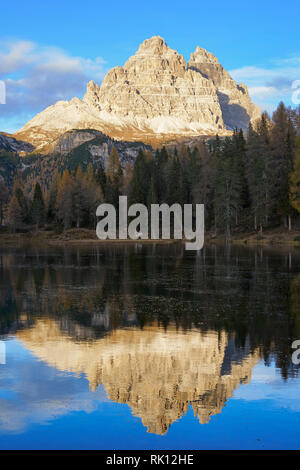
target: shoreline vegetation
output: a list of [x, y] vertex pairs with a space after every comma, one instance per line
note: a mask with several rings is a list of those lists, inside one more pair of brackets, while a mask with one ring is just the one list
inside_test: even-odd
[[[120, 239], [110, 240], [101, 240], [97, 238], [95, 230], [87, 229], [80, 229], [73, 228], [60, 233], [50, 230], [39, 230], [17, 233], [0, 233], [0, 246], [11, 245], [21, 245], [32, 244], [61, 245], [98, 245], [121, 244], [141, 244], [145, 245], [154, 244], [165, 244], [184, 243], [186, 240], [164, 239], [159, 239], [155, 240], [151, 239], [145, 240]], [[204, 239], [204, 248], [206, 244], [239, 244], [249, 246], [300, 246], [300, 230], [291, 230], [281, 227], [267, 229], [263, 232], [238, 232], [232, 235], [230, 241], [226, 240], [226, 236], [222, 234], [217, 235], [211, 232], [206, 233]]]
[[[48, 238], [63, 242], [96, 237], [74, 235], [73, 229], [93, 230], [97, 223], [97, 209], [101, 203], [112, 205], [118, 215], [120, 195], [128, 197], [128, 205], [141, 204], [149, 209], [153, 205], [194, 205], [203, 204], [205, 208], [205, 226], [208, 240], [262, 244], [271, 243], [298, 243], [300, 224], [300, 110], [294, 110], [281, 103], [271, 118], [265, 112], [254, 126], [250, 124], [246, 137], [241, 129], [233, 131], [232, 137], [221, 138], [217, 136], [212, 140], [198, 142], [196, 146], [179, 146], [168, 150], [164, 147], [156, 152], [140, 149], [134, 161], [123, 161], [114, 145], [106, 159], [97, 162], [90, 160], [88, 155], [79, 149], [78, 158], [70, 168], [68, 159], [63, 160], [63, 167], [53, 165], [47, 166], [50, 158], [40, 157], [41, 168], [31, 168], [33, 156], [27, 155], [22, 160], [22, 169], [13, 176], [9, 166], [5, 172], [11, 176], [10, 185], [1, 174], [0, 164], [0, 227], [3, 223], [13, 233], [48, 230]], [[3, 161], [0, 153], [0, 159], [4, 168], [7, 155]], [[51, 229], [55, 235], [50, 236]]]

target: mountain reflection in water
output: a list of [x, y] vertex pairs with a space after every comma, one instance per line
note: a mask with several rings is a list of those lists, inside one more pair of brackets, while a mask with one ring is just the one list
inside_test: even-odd
[[2, 339], [15, 338], [39, 360], [59, 371], [85, 375], [93, 392], [102, 384], [110, 400], [128, 405], [150, 433], [165, 435], [171, 424], [181, 418], [191, 406], [200, 423], [208, 423], [211, 416], [218, 414], [239, 386], [250, 381], [253, 368], [262, 358], [267, 365], [274, 360], [284, 380], [297, 376], [298, 367], [291, 363], [291, 342], [300, 338], [300, 298], [299, 253], [277, 253], [267, 249], [230, 249], [211, 247], [199, 253], [187, 253], [180, 244], [172, 246], [110, 246], [90, 249], [0, 249], [0, 333]]
[[156, 327], [146, 327], [142, 330], [135, 328], [129, 329], [118, 329], [101, 339], [90, 342], [77, 343], [62, 334], [57, 324], [51, 320], [38, 320], [34, 327], [18, 333], [17, 337], [36, 357], [59, 370], [85, 374], [93, 391], [102, 383], [110, 399], [116, 402], [128, 404], [135, 415], [141, 418], [148, 431], [157, 434], [164, 434], [172, 423], [185, 414], [190, 403], [200, 422], [205, 423], [209, 421], [210, 416], [220, 412], [226, 401], [238, 385], [249, 381], [252, 369], [259, 359], [258, 350], [250, 354], [248, 347], [238, 352], [234, 346], [234, 340], [225, 333], [193, 331], [186, 333], [170, 328], [166, 332]]

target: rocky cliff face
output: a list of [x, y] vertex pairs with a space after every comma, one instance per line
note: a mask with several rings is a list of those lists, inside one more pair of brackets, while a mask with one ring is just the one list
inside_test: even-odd
[[130, 119], [138, 125], [145, 125], [157, 133], [166, 133], [174, 131], [197, 130], [217, 130], [222, 131], [224, 127], [221, 110], [215, 88], [212, 82], [199, 73], [192, 70], [188, 70], [184, 58], [175, 51], [168, 47], [163, 39], [159, 37], [153, 37], [142, 44], [136, 54], [129, 59], [123, 67], [116, 67], [107, 74], [100, 88], [99, 101], [102, 110], [126, 119]]
[[115, 139], [147, 142], [171, 140], [181, 137], [218, 134], [225, 135], [234, 128], [247, 128], [248, 124], [259, 116], [259, 110], [251, 101], [245, 86], [237, 85], [212, 54], [198, 47], [187, 65], [182, 55], [171, 49], [161, 37], [156, 36], [143, 42], [134, 56], [130, 57], [123, 67], [114, 67], [105, 77], [100, 87], [93, 82], [89, 83], [83, 100], [75, 98], [68, 102], [61, 101], [43, 111], [23, 127], [16, 135], [40, 147], [48, 144], [70, 129], [85, 129], [92, 128], [100, 131]]
[[213, 54], [208, 52], [204, 48], [197, 47], [195, 53], [192, 53], [188, 64], [188, 68], [198, 72], [211, 81], [215, 85], [222, 113], [223, 120], [227, 129], [231, 129], [240, 128], [247, 129], [250, 121], [254, 121], [260, 117], [260, 109], [252, 103], [246, 85], [241, 84], [237, 84], [219, 62], [217, 58]]
[[248, 350], [237, 351], [231, 338], [225, 333], [193, 331], [186, 333], [170, 328], [166, 332], [155, 326], [148, 326], [143, 330], [135, 328], [113, 331], [102, 339], [86, 342], [76, 342], [62, 333], [57, 323], [51, 320], [38, 321], [31, 329], [17, 332], [17, 337], [28, 349], [40, 359], [62, 371], [70, 371], [76, 374], [84, 373], [93, 391], [102, 383], [110, 399], [116, 402], [129, 404], [134, 415], [139, 416], [149, 432], [160, 434], [165, 434], [172, 423], [182, 417], [190, 405], [201, 423], [209, 422], [211, 416], [220, 413], [225, 403], [241, 383], [248, 383], [251, 377], [252, 369], [259, 359], [259, 353]]
[[31, 152], [34, 148], [32, 145], [26, 142], [18, 140], [11, 136], [4, 134], [0, 133], [0, 150], [4, 150], [6, 151], [19, 153], [22, 152]]
[[151, 147], [138, 142], [115, 141], [108, 137], [100, 131], [92, 130], [93, 129], [87, 130], [79, 129], [81, 130], [72, 130], [65, 133], [47, 147], [47, 152], [53, 154], [59, 154], [63, 156], [67, 155], [70, 159], [73, 150], [84, 151], [86, 158], [91, 157], [101, 157], [105, 165], [113, 146], [116, 148], [119, 154], [122, 165], [125, 167], [128, 160], [132, 161], [133, 163], [138, 154], [139, 150], [151, 150]]

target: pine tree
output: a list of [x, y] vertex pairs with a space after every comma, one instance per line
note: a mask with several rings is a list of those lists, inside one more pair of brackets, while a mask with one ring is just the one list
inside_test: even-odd
[[264, 176], [265, 164], [264, 159], [265, 155], [261, 153], [260, 139], [258, 134], [253, 129], [251, 122], [248, 129], [247, 150], [246, 173], [249, 191], [251, 208], [253, 219], [254, 229], [257, 230], [258, 226], [262, 226], [265, 221], [266, 208], [265, 203], [265, 187]]
[[191, 198], [190, 202], [194, 204], [204, 204], [205, 210], [205, 224], [207, 227], [212, 225], [213, 221], [213, 207], [214, 191], [215, 169], [215, 155], [209, 152], [209, 147], [202, 142], [198, 147], [193, 150], [191, 154], [190, 169]]
[[267, 226], [273, 215], [275, 209], [274, 190], [273, 176], [274, 168], [272, 160], [272, 150], [270, 142], [269, 130], [271, 126], [270, 118], [264, 112], [254, 131], [251, 123], [248, 130], [246, 158], [246, 174], [249, 191], [251, 212], [253, 217], [253, 224], [256, 231], [259, 226], [261, 231], [263, 226]]
[[1, 179], [0, 182], [0, 224], [1, 226], [3, 222], [4, 212], [4, 208], [8, 200], [9, 195], [8, 190], [3, 181]]
[[91, 163], [89, 163], [86, 170], [86, 180], [92, 184], [95, 182], [95, 174], [93, 166]]
[[31, 217], [33, 222], [37, 227], [38, 228], [43, 225], [45, 218], [45, 208], [44, 201], [41, 189], [40, 184], [37, 182], [35, 186], [33, 198], [31, 208]]
[[86, 183], [86, 178], [84, 174], [81, 166], [78, 166], [76, 172], [73, 182], [72, 197], [72, 212], [76, 227], [79, 228], [87, 211], [87, 201], [86, 186], [85, 181]]
[[290, 178], [289, 197], [291, 206], [293, 207], [295, 211], [300, 212], [300, 137], [297, 137], [296, 140], [295, 151], [294, 155], [293, 168], [292, 172], [290, 174]]
[[72, 206], [73, 188], [73, 184], [71, 176], [68, 170], [65, 170], [62, 176], [58, 189], [57, 200], [56, 199], [57, 214], [58, 218], [62, 223], [65, 230], [70, 229], [72, 222]]
[[111, 150], [110, 155], [108, 159], [107, 169], [106, 174], [109, 179], [114, 183], [117, 179], [118, 181], [121, 175], [122, 175], [122, 171], [121, 164], [118, 152], [115, 146], [113, 146]]
[[94, 228], [95, 228], [96, 224], [96, 210], [99, 204], [104, 202], [103, 192], [96, 180], [96, 176], [91, 165], [88, 165], [87, 172], [83, 179], [84, 202], [84, 214], [85, 224]]
[[165, 147], [164, 145], [161, 150], [158, 154], [158, 159], [161, 166], [166, 165], [170, 157], [168, 152]]
[[236, 208], [236, 225], [238, 225], [240, 220], [241, 211], [249, 207], [249, 190], [246, 177], [246, 172], [245, 168], [246, 164], [246, 143], [242, 129], [235, 131], [233, 136], [234, 152], [234, 172], [241, 188], [240, 192], [240, 196], [238, 204]]
[[152, 167], [150, 185], [147, 200], [149, 209], [152, 203], [153, 204], [158, 204], [162, 203], [162, 202], [159, 197], [160, 191], [159, 187], [160, 185], [160, 179], [159, 168], [157, 160], [155, 160]]
[[122, 194], [128, 196], [129, 196], [131, 182], [133, 177], [133, 167], [130, 161], [129, 160], [126, 164], [123, 174], [122, 189]]
[[129, 197], [130, 204], [139, 203], [147, 205], [148, 193], [150, 188], [151, 176], [151, 171], [149, 162], [146, 157], [143, 151], [140, 149], [137, 157], [134, 164], [132, 181], [131, 181]]
[[158, 149], [154, 160], [156, 168], [156, 176], [157, 198], [160, 203], [166, 202], [167, 194], [167, 184], [166, 184], [168, 168], [170, 157], [165, 147], [163, 147], [160, 152]]
[[106, 202], [113, 204], [117, 208], [118, 206], [119, 196], [121, 193], [122, 183], [122, 179], [123, 173], [121, 163], [117, 149], [113, 146], [109, 157], [108, 162], [106, 174], [106, 181], [105, 196]]
[[96, 169], [95, 174], [95, 179], [96, 183], [100, 186], [103, 196], [105, 197], [105, 192], [107, 180], [106, 182], [106, 176], [104, 168], [103, 162], [101, 161], [98, 168]]
[[13, 232], [15, 233], [17, 228], [22, 225], [23, 220], [24, 216], [22, 209], [20, 206], [17, 196], [14, 194], [11, 199], [8, 208], [7, 214], [7, 218], [8, 224]]
[[191, 156], [191, 152], [189, 146], [182, 146], [178, 155], [180, 164], [181, 165], [180, 172], [181, 194], [181, 198], [182, 204], [186, 203], [190, 203], [192, 198], [192, 192], [190, 178], [190, 170]]
[[272, 191], [272, 196], [276, 203], [275, 209], [277, 214], [283, 217], [285, 226], [287, 225], [287, 221], [290, 215], [290, 208], [288, 192], [289, 184], [289, 175], [292, 169], [293, 139], [293, 133], [294, 133], [288, 111], [281, 101], [276, 111], [273, 114], [273, 124], [271, 132], [271, 142], [272, 152], [271, 156], [272, 174], [272, 180], [273, 184]]
[[23, 189], [22, 190], [23, 183], [19, 177], [18, 177], [14, 183], [13, 192], [17, 199], [23, 215], [23, 222], [28, 223], [30, 222], [31, 215], [30, 214], [28, 201], [24, 194]]
[[56, 201], [61, 178], [59, 173], [56, 169], [55, 171], [52, 180], [52, 181], [48, 195], [47, 214], [47, 220], [48, 222], [52, 222], [57, 219], [56, 214]]
[[222, 229], [225, 229], [226, 236], [226, 240], [229, 241], [231, 237], [232, 224], [236, 224], [236, 214], [241, 205], [241, 193], [242, 189], [241, 184], [241, 177], [238, 166], [235, 161], [234, 144], [234, 139], [226, 138], [222, 145], [221, 150], [216, 161], [216, 169], [215, 192], [214, 207], [217, 226]]
[[186, 181], [184, 177], [184, 173], [182, 165], [178, 157], [174, 156], [173, 160], [172, 160], [169, 173], [168, 182], [167, 201], [169, 205], [176, 203], [183, 204], [187, 201]]
[[200, 184], [200, 180], [202, 168], [203, 160], [202, 162], [202, 157], [198, 148], [196, 146], [191, 153], [191, 154], [188, 171], [188, 180], [191, 197], [194, 202], [197, 198], [196, 193], [197, 195], [198, 191]]

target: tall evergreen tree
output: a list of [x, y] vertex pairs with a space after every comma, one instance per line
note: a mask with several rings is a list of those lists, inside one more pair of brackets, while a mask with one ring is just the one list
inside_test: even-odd
[[4, 208], [8, 200], [9, 195], [8, 190], [3, 181], [1, 179], [0, 182], [0, 224], [1, 226], [3, 222], [4, 212]]
[[183, 168], [178, 156], [174, 156], [173, 160], [171, 161], [168, 179], [167, 201], [170, 206], [175, 203], [184, 204], [187, 200], [186, 181]]
[[68, 170], [65, 170], [63, 174], [59, 185], [56, 203], [58, 219], [63, 223], [64, 230], [71, 228], [73, 216], [72, 217], [73, 195], [73, 182], [70, 174]]
[[247, 148], [247, 152], [246, 173], [251, 205], [251, 210], [253, 217], [253, 221], [254, 229], [257, 230], [258, 226], [262, 227], [265, 221], [265, 213], [266, 215], [265, 206], [265, 183], [264, 178], [265, 164], [264, 160], [265, 156], [261, 153], [261, 149], [259, 135], [254, 130], [250, 122], [248, 131]]
[[134, 164], [132, 180], [131, 181], [129, 197], [130, 204], [136, 203], [147, 204], [148, 200], [148, 193], [150, 188], [151, 178], [151, 168], [143, 151], [140, 149], [137, 157]]
[[74, 179], [73, 183], [72, 194], [72, 214], [75, 221], [76, 228], [79, 228], [82, 224], [83, 220], [87, 215], [88, 206], [87, 201], [87, 188], [86, 181], [87, 177], [84, 174], [81, 166], [78, 166]]
[[31, 215], [33, 223], [39, 228], [39, 227], [43, 225], [45, 218], [45, 206], [42, 192], [40, 184], [37, 182], [35, 186], [33, 198], [31, 208]]
[[295, 211], [300, 212], [300, 137], [296, 137], [296, 141], [293, 165], [293, 169], [290, 174], [290, 178], [289, 197], [291, 205]]
[[104, 197], [105, 197], [106, 183], [107, 183], [106, 178], [106, 174], [104, 168], [103, 162], [101, 161], [98, 167], [95, 172], [95, 180], [98, 184], [100, 187]]
[[48, 195], [47, 216], [47, 220], [48, 222], [52, 222], [56, 221], [57, 217], [56, 210], [56, 201], [61, 177], [60, 176], [59, 172], [56, 170], [53, 176], [52, 181]]
[[108, 162], [106, 174], [106, 181], [105, 196], [106, 202], [113, 204], [117, 208], [118, 206], [119, 196], [121, 193], [122, 183], [122, 179], [123, 173], [120, 158], [116, 148], [113, 146], [109, 157]]
[[31, 217], [29, 209], [30, 204], [24, 194], [22, 187], [22, 183], [20, 179], [18, 178], [15, 182], [13, 190], [13, 193], [16, 197], [22, 212], [22, 218], [24, 223], [28, 223], [32, 220], [30, 220]]
[[255, 230], [260, 229], [268, 225], [273, 215], [275, 205], [274, 194], [273, 173], [274, 169], [272, 161], [272, 151], [270, 143], [269, 129], [271, 125], [270, 120], [267, 114], [263, 112], [262, 116], [255, 129], [250, 124], [248, 132], [246, 159], [246, 174], [249, 191], [251, 212], [253, 217], [253, 223]]
[[288, 219], [290, 215], [290, 207], [288, 191], [289, 185], [289, 175], [292, 169], [293, 139], [293, 132], [291, 122], [288, 111], [281, 101], [276, 111], [273, 114], [273, 124], [271, 132], [271, 145], [272, 149], [271, 158], [271, 169], [273, 186], [272, 189], [273, 194], [272, 196], [276, 202], [275, 210], [277, 214], [283, 218], [286, 227], [288, 224]]
[[17, 228], [21, 226], [24, 218], [24, 215], [18, 199], [16, 195], [17, 194], [14, 194], [11, 199], [8, 207], [7, 216], [8, 225], [9, 225], [11, 230], [15, 233]]
[[161, 176], [159, 172], [159, 168], [157, 160], [155, 160], [152, 167], [150, 185], [147, 198], [148, 208], [152, 204], [159, 204], [163, 202], [160, 199], [160, 188]]
[[158, 201], [161, 203], [166, 201], [167, 195], [167, 187], [166, 183], [167, 177], [167, 169], [170, 158], [169, 153], [164, 146], [161, 150], [156, 152], [155, 160], [156, 170], [156, 179], [157, 193]]
[[196, 148], [195, 148], [191, 154], [190, 172], [191, 190], [191, 198], [189, 202], [196, 204], [204, 204], [205, 210], [205, 223], [206, 227], [210, 227], [214, 223], [213, 210], [214, 189], [215, 171], [215, 158], [214, 154], [211, 154], [208, 146], [202, 143]]
[[236, 214], [241, 205], [241, 177], [238, 166], [235, 161], [234, 144], [234, 139], [226, 138], [223, 143], [220, 152], [216, 161], [215, 199], [214, 202], [214, 206], [216, 221], [218, 228], [224, 229], [226, 234], [226, 240], [229, 241], [231, 237], [232, 226], [236, 223]]

